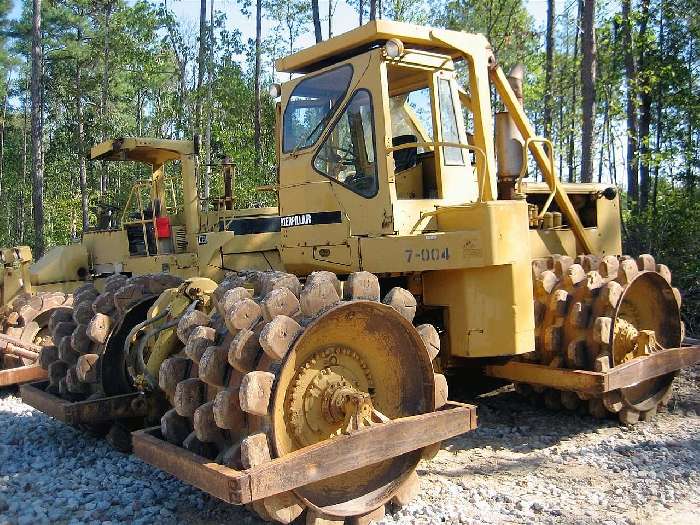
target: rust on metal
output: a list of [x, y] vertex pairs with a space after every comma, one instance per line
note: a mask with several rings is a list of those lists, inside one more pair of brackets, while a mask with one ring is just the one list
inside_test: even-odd
[[474, 429], [477, 425], [476, 407], [449, 401], [443, 409], [425, 414], [401, 418], [333, 438], [301, 449], [271, 461], [243, 471], [238, 471], [210, 461], [166, 442], [162, 439], [159, 427], [154, 427], [133, 433], [134, 452], [142, 460], [191, 484], [226, 502], [234, 504], [245, 504], [371, 465], [428, 446]]
[[4, 353], [14, 355], [23, 358], [37, 360], [42, 347], [33, 343], [27, 342], [15, 337], [0, 333], [0, 353]]
[[643, 381], [668, 374], [694, 364], [700, 362], [700, 345], [666, 349], [650, 355], [636, 358], [604, 372], [597, 372], [556, 368], [544, 365], [513, 361], [503, 364], [485, 366], [485, 373], [492, 377], [564, 390], [580, 392], [596, 395], [635, 385]]
[[148, 414], [148, 407], [143, 394], [139, 392], [107, 397], [99, 399], [76, 402], [70, 402], [45, 391], [48, 382], [39, 382], [20, 386], [20, 391], [23, 402], [59, 420], [72, 425], [135, 417], [142, 417]]
[[0, 370], [0, 387], [1, 387], [43, 380], [47, 378], [47, 372], [38, 365], [33, 364], [9, 369]]

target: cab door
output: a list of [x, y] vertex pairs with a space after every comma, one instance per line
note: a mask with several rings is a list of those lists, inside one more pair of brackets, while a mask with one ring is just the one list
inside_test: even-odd
[[[472, 167], [472, 153], [467, 148], [442, 146], [435, 148], [435, 157], [436, 163], [439, 167], [437, 171], [438, 179], [439, 197], [446, 204], [462, 204], [466, 202], [475, 202], [478, 198], [478, 184], [476, 178], [476, 171]], [[431, 78], [431, 93], [433, 108], [434, 127], [437, 142], [447, 142], [468, 145], [462, 109], [459, 100], [454, 72], [438, 71]]]
[[[320, 73], [308, 75], [283, 87], [283, 102], [282, 147], [279, 188], [283, 261], [299, 270], [302, 259], [312, 268], [336, 266], [332, 269], [350, 271], [359, 268], [358, 237], [393, 233], [390, 195], [387, 180], [387, 165], [383, 138], [385, 123], [380, 77], [381, 51], [375, 50], [357, 56], [341, 65], [327, 68]], [[327, 93], [341, 89], [345, 91], [335, 102]], [[346, 78], [336, 72], [351, 71], [347, 85], [338, 87]], [[305, 115], [313, 105], [324, 108], [315, 115]]]

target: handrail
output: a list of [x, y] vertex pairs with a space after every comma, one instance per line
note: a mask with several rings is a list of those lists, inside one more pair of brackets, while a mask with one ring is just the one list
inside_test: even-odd
[[530, 145], [534, 143], [542, 143], [546, 145], [548, 159], [549, 161], [550, 171], [553, 175], [550, 194], [541, 211], [538, 215], [538, 219], [542, 219], [549, 208], [558, 190], [558, 179], [554, 176], [555, 170], [553, 154], [553, 145], [551, 141], [544, 137], [537, 137], [527, 137], [523, 145], [522, 155], [522, 164], [520, 173], [516, 181], [516, 185], [518, 193], [523, 194], [522, 187], [522, 181], [527, 171], [527, 158]]
[[[567, 193], [556, 181], [556, 176], [552, 168], [547, 162], [546, 154], [538, 143], [530, 144], [533, 156], [543, 174], [544, 179], [550, 187], [558, 204], [559, 208], [566, 217], [573, 232], [580, 246], [577, 253], [593, 253], [594, 249], [584, 227], [582, 222]], [[536, 137], [535, 132], [523, 108], [518, 101], [501, 67], [490, 68], [490, 76], [502, 101], [512, 118], [520, 134], [525, 138]]]
[[[473, 151], [478, 155], [482, 161], [481, 165], [484, 166], [486, 161], [486, 156], [483, 149], [473, 145], [454, 142], [438, 141], [427, 141], [423, 142], [412, 142], [406, 143], [396, 146], [386, 147], [387, 154], [397, 151], [417, 147], [422, 147], [431, 146], [435, 148], [440, 147], [451, 147], [465, 149]], [[483, 202], [483, 195], [485, 180], [485, 173], [478, 174], [478, 166], [477, 168], [477, 179], [479, 182], [479, 202]], [[477, 167], [479, 164], [477, 161]], [[483, 168], [481, 171], [484, 172]]]

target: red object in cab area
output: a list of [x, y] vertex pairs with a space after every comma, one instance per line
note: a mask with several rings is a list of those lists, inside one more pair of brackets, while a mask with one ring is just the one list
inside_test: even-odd
[[158, 239], [170, 238], [171, 232], [171, 226], [169, 217], [165, 216], [166, 217], [156, 217], [156, 234]]

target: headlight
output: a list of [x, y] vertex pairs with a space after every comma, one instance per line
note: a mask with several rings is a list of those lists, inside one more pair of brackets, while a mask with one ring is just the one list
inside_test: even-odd
[[270, 85], [269, 89], [269, 93], [272, 98], [275, 99], [279, 98], [281, 95], [281, 85], [277, 83], [274, 83]]
[[404, 52], [404, 46], [400, 39], [392, 38], [385, 43], [384, 47], [385, 55], [389, 58], [397, 58], [401, 56]]

